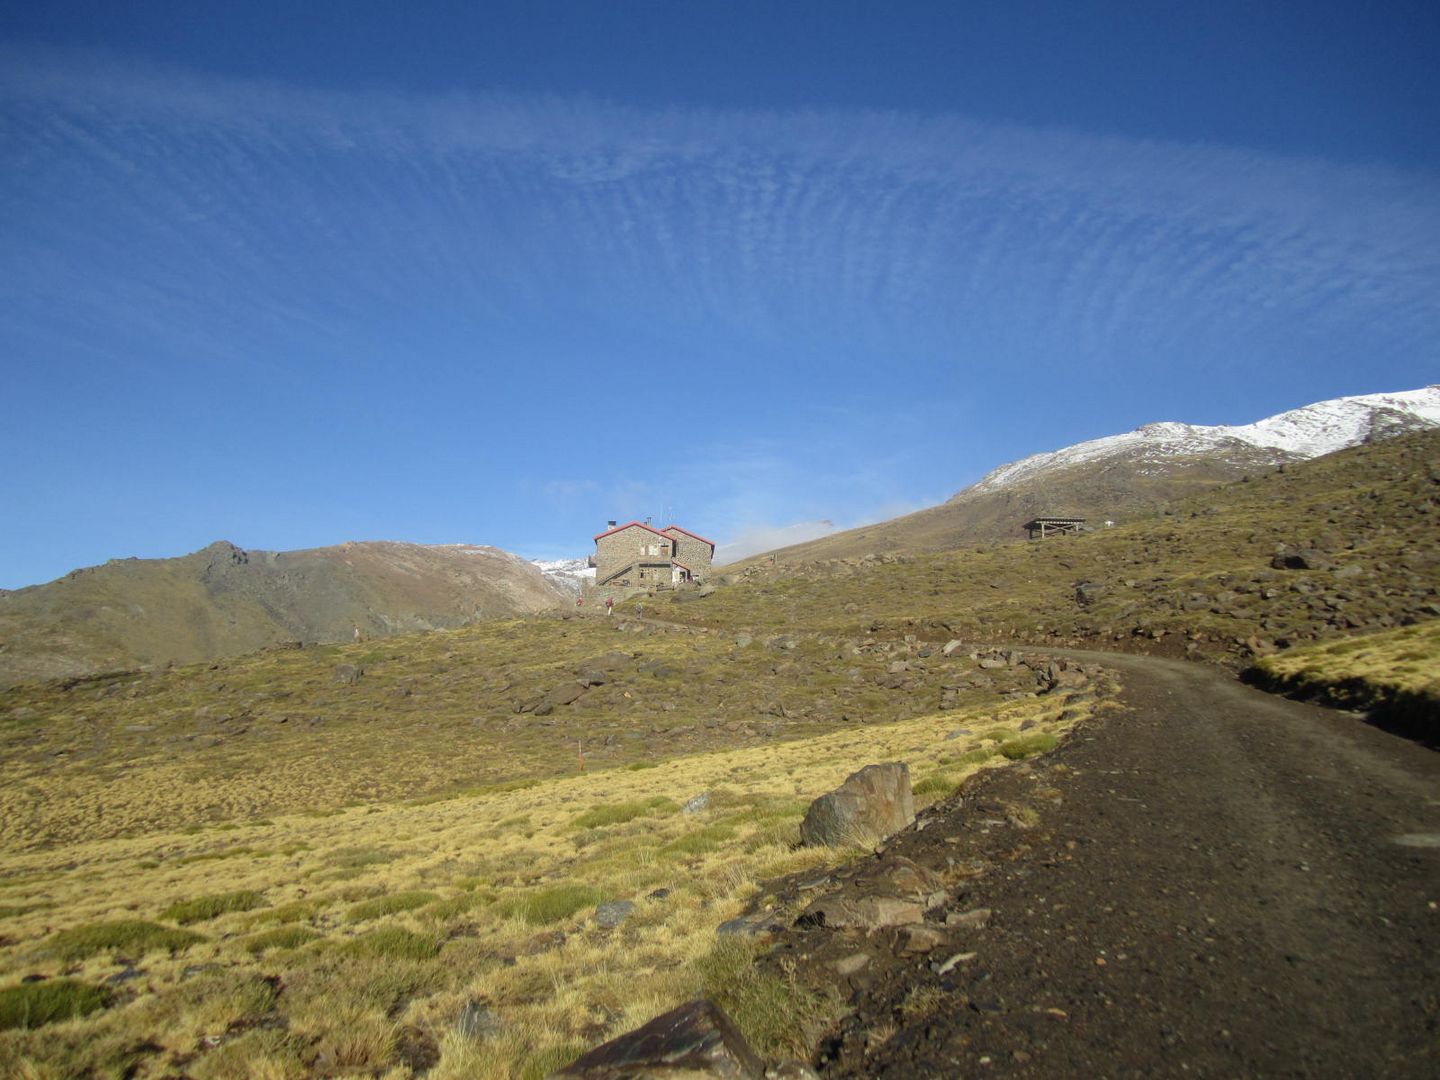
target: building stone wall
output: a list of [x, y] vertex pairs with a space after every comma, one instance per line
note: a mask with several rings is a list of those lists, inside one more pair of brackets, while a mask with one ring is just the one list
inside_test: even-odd
[[603, 582], [614, 573], [638, 562], [649, 561], [669, 563], [674, 543], [668, 538], [641, 526], [634, 525], [596, 540], [596, 583]]
[[675, 560], [690, 568], [696, 581], [709, 580], [712, 558], [712, 550], [709, 544], [678, 530], [666, 534], [674, 537], [676, 552], [674, 556]]

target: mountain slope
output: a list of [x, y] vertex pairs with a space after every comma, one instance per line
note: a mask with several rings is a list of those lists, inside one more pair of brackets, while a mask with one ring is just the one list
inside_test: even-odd
[[1242, 476], [1409, 431], [1440, 427], [1440, 384], [1417, 390], [1342, 398], [1310, 405], [1242, 426], [1208, 426], [1166, 422], [1144, 425], [1133, 432], [1097, 439], [1000, 466], [941, 505], [906, 516], [781, 549], [775, 554], [783, 562], [945, 550], [970, 543], [1019, 538], [1024, 522], [1038, 515], [1077, 516], [1094, 522], [1139, 520], [1155, 514], [1168, 503]]
[[0, 684], [147, 664], [196, 661], [243, 653], [287, 640], [350, 641], [357, 627], [365, 636], [459, 626], [480, 618], [536, 612], [552, 607], [564, 599], [533, 564], [499, 549], [466, 545], [432, 546], [392, 542], [367, 542], [288, 552], [247, 551], [222, 541], [180, 558], [113, 560], [101, 566], [77, 570], [52, 583], [18, 590], [0, 598]]

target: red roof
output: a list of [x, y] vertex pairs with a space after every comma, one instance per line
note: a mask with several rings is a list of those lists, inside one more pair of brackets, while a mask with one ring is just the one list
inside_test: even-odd
[[677, 525], [671, 524], [663, 532], [668, 532], [672, 530], [677, 531], [709, 545], [712, 550], [712, 555], [715, 547], [715, 542], [709, 540]]
[[652, 532], [659, 536], [672, 541], [675, 538], [666, 536], [663, 532], [643, 523], [636, 521], [632, 521], [608, 530], [597, 535], [592, 539], [597, 542], [603, 538], [625, 530], [632, 527], [638, 527]]
[[673, 565], [693, 574], [693, 569], [677, 560], [672, 560]]

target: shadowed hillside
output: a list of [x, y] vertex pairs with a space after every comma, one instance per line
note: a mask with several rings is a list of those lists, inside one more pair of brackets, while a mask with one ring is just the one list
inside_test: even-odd
[[222, 540], [180, 559], [114, 560], [101, 566], [77, 570], [49, 584], [17, 590], [0, 598], [0, 684], [168, 662], [184, 663], [244, 653], [288, 640], [330, 642], [351, 640], [357, 627], [368, 636], [459, 626], [481, 618], [539, 612], [564, 599], [533, 565], [499, 549], [464, 545], [436, 546], [389, 542], [367, 542], [288, 552], [245, 551]]

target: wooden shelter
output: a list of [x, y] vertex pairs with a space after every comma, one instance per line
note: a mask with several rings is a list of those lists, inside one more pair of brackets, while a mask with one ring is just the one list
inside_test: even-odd
[[1042, 540], [1052, 536], [1067, 535], [1076, 535], [1086, 530], [1085, 519], [1065, 517], [1038, 517], [1026, 523], [1024, 527], [1029, 531], [1029, 538]]

